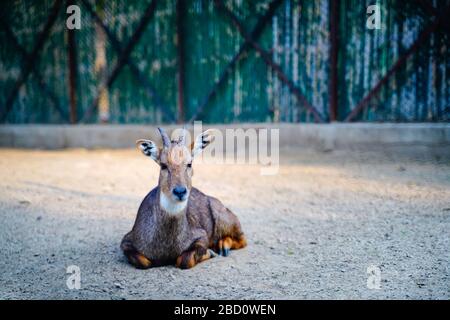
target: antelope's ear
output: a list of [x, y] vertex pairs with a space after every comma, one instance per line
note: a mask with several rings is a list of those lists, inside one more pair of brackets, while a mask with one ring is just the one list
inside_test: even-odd
[[210, 143], [214, 141], [213, 129], [208, 129], [201, 134], [197, 136], [192, 146], [192, 157], [194, 157], [202, 152], [203, 149], [207, 147]]
[[152, 141], [150, 140], [140, 139], [136, 141], [136, 144], [140, 149], [144, 155], [151, 157], [154, 161], [159, 161], [159, 150], [157, 145]]

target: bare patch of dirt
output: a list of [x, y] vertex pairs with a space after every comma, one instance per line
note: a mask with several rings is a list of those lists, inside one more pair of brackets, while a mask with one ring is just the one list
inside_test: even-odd
[[[0, 299], [166, 299], [222, 298], [227, 299], [384, 298], [450, 299], [450, 232], [450, 162], [446, 159], [396, 157], [377, 153], [282, 151], [280, 172], [273, 176], [260, 176], [260, 167], [239, 165], [194, 165], [194, 185], [203, 191], [217, 197], [238, 215], [249, 240], [248, 248], [232, 252], [228, 258], [219, 257], [205, 262], [190, 270], [179, 270], [172, 266], [139, 271], [128, 265], [119, 249], [120, 238], [131, 229], [140, 201], [157, 182], [158, 166], [134, 150], [99, 150], [31, 151], [2, 149], [0, 153]], [[81, 290], [68, 290], [66, 268], [75, 264], [81, 269]], [[372, 265], [381, 271], [381, 288], [377, 290], [367, 288], [368, 269]]]

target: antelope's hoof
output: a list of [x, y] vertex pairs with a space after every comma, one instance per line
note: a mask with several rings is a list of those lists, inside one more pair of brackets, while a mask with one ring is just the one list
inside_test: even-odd
[[208, 251], [210, 258], [214, 258], [218, 256], [218, 254], [214, 251], [212, 249], [208, 249]]
[[196, 265], [195, 256], [195, 252], [193, 251], [187, 251], [189, 252], [185, 252], [178, 257], [176, 261], [176, 267], [183, 269], [189, 269], [195, 266]]
[[231, 237], [226, 237], [218, 241], [218, 254], [222, 256], [226, 257], [229, 255], [231, 247], [232, 247], [232, 241]]

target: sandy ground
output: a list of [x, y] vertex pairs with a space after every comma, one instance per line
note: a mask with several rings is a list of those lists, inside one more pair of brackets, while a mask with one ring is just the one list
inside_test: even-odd
[[[450, 160], [423, 157], [417, 158], [354, 152], [282, 152], [280, 172], [274, 176], [260, 176], [260, 167], [247, 165], [195, 165], [194, 185], [206, 192], [219, 198], [238, 215], [249, 240], [248, 248], [234, 252], [227, 258], [219, 257], [205, 262], [190, 270], [179, 270], [172, 266], [139, 271], [127, 264], [119, 249], [120, 238], [131, 228], [140, 201], [156, 183], [158, 171], [155, 164], [134, 150], [113, 150], [23, 151], [2, 149], [0, 153], [0, 299], [161, 299], [228, 298], [247, 299], [384, 298], [450, 299]], [[71, 265], [79, 266], [81, 273], [81, 290], [68, 290], [66, 268]], [[373, 266], [380, 269], [381, 289], [369, 289], [367, 268]]]

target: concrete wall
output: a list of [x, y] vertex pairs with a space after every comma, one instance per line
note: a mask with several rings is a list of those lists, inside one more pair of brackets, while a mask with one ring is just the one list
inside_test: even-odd
[[[259, 128], [280, 129], [280, 147], [290, 147], [311, 148], [323, 150], [344, 149], [358, 149], [371, 150], [391, 148], [411, 148], [423, 150], [430, 148], [450, 152], [450, 124], [444, 123], [426, 123], [408, 124], [386, 123], [334, 123], [332, 124], [247, 124], [225, 125], [204, 125], [203, 128], [216, 128], [222, 131], [228, 128]], [[0, 130], [0, 147], [53, 149], [68, 148], [129, 148], [134, 147], [135, 139], [144, 138], [161, 141], [156, 126], [127, 125], [1, 125]], [[171, 125], [163, 127], [169, 132], [178, 126]]]

